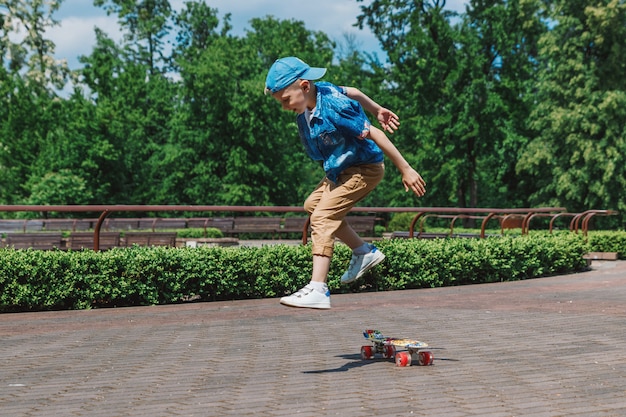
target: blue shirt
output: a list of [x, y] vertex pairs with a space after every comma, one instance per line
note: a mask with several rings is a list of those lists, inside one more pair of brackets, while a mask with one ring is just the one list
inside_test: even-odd
[[323, 167], [327, 177], [331, 181], [336, 182], [340, 173], [347, 168], [356, 165], [378, 163], [382, 163], [385, 155], [373, 140], [367, 138], [371, 125], [361, 106], [358, 102], [347, 97], [346, 90], [327, 82], [319, 82], [314, 84], [317, 88], [316, 105], [309, 123], [306, 112], [297, 116], [297, 121], [300, 138], [307, 154], [314, 160], [323, 162]]

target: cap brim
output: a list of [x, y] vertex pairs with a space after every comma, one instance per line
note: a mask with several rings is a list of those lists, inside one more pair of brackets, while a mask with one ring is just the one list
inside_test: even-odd
[[322, 78], [325, 74], [327, 70], [328, 69], [324, 68], [311, 67], [303, 74], [299, 77], [300, 79], [311, 80], [316, 80]]

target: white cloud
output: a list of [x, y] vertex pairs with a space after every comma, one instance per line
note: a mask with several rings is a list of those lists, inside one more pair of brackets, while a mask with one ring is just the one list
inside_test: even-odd
[[460, 13], [464, 13], [467, 1], [468, 0], [449, 0], [447, 1], [446, 2], [446, 9], [452, 10], [457, 12]]
[[[271, 15], [279, 19], [293, 19], [305, 22], [306, 29], [325, 32], [332, 40], [343, 44], [345, 34], [353, 34], [358, 46], [365, 51], [381, 53], [378, 42], [369, 29], [360, 30], [353, 26], [361, 12], [361, 6], [369, 3], [367, 0], [361, 3], [354, 0], [226, 0], [210, 0], [206, 3], [212, 8], [217, 9], [220, 20], [227, 13], [231, 13], [231, 23], [233, 27], [233, 34], [240, 36], [250, 27], [249, 22], [252, 18], [261, 18]], [[50, 29], [47, 34], [56, 45], [56, 59], [66, 59], [72, 69], [78, 66], [78, 55], [89, 55], [95, 43], [94, 27], [98, 27], [118, 42], [121, 38], [121, 33], [115, 16], [108, 16], [102, 8], [95, 7], [91, 1], [83, 0], [64, 0], [56, 17], [60, 22], [60, 26]], [[466, 0], [447, 0], [445, 8], [464, 13]], [[182, 10], [185, 0], [170, 0], [172, 10]]]
[[103, 16], [89, 17], [84, 18], [80, 17], [68, 17], [60, 21], [60, 25], [48, 30], [46, 34], [56, 45], [55, 57], [58, 59], [65, 59], [68, 61], [70, 68], [75, 68], [78, 63], [78, 56], [83, 55], [89, 55], [95, 45], [96, 40], [95, 35], [95, 28], [97, 27], [104, 31], [110, 37], [116, 41], [121, 41], [121, 33], [114, 17], [108, 17], [104, 13]]

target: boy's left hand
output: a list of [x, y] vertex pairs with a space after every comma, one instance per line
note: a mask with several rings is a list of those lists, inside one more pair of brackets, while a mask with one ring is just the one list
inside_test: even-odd
[[384, 131], [391, 133], [398, 129], [400, 123], [399, 121], [399, 117], [389, 109], [383, 107], [378, 111], [377, 118], [380, 124]]
[[419, 198], [425, 194], [426, 190], [425, 186], [426, 184], [420, 174], [412, 168], [411, 168], [402, 174], [402, 181], [405, 187], [405, 191], [413, 191]]

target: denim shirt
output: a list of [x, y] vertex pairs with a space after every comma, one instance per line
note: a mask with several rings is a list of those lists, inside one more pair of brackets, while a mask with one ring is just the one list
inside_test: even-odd
[[306, 112], [297, 116], [297, 121], [300, 138], [307, 154], [314, 160], [323, 162], [323, 167], [328, 179], [336, 183], [340, 173], [347, 168], [356, 165], [376, 163], [383, 163], [384, 155], [381, 149], [370, 139], [366, 139], [371, 125], [361, 106], [358, 102], [347, 97], [346, 90], [327, 82], [319, 82], [314, 84], [317, 88], [316, 105], [310, 123], [307, 121]]

